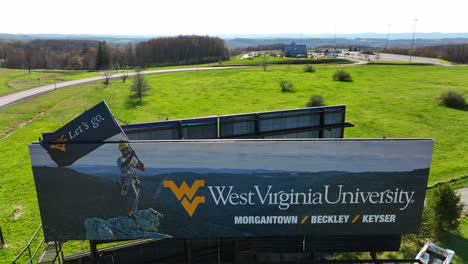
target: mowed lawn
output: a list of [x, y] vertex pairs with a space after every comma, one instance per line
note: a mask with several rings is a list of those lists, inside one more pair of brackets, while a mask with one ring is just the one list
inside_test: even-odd
[[96, 72], [74, 71], [35, 70], [30, 72], [29, 74], [28, 70], [24, 70], [8, 69], [0, 68], [0, 96], [26, 89], [56, 83], [54, 82], [59, 82], [96, 76], [100, 75]]
[[[38, 140], [42, 132], [55, 130], [102, 100], [106, 100], [115, 116], [128, 123], [143, 122], [183, 118], [296, 108], [304, 107], [312, 94], [324, 95], [327, 105], [347, 104], [347, 120], [357, 127], [345, 129], [345, 138], [432, 138], [436, 140], [429, 183], [448, 180], [468, 174], [468, 128], [468, 108], [455, 109], [439, 106], [437, 98], [441, 91], [454, 88], [468, 95], [468, 81], [466, 67], [407, 66], [350, 66], [341, 68], [352, 74], [353, 82], [338, 82], [332, 80], [332, 75], [339, 68], [335, 66], [317, 67], [316, 73], [304, 73], [301, 66], [281, 66], [270, 67], [265, 71], [260, 68], [214, 70], [159, 74], [145, 77], [153, 88], [139, 105], [129, 100], [131, 78], [124, 84], [119, 80], [115, 80], [107, 87], [100, 83], [93, 83], [55, 91], [35, 98], [27, 102], [0, 111], [0, 148], [2, 152], [0, 159], [0, 222], [7, 244], [6, 249], [0, 250], [0, 263], [8, 263], [27, 241], [40, 223], [40, 218], [28, 153], [27, 144]], [[292, 81], [295, 87], [293, 92], [281, 92], [278, 82], [283, 79]], [[468, 186], [467, 180], [461, 186]]]

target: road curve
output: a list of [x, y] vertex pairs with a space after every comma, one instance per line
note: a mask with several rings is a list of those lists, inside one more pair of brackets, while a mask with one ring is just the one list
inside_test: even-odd
[[[82, 84], [104, 80], [106, 76], [97, 76], [99, 77], [94, 77], [76, 80], [62, 82], [33, 88], [17, 92], [0, 97], [0, 109], [3, 109], [13, 105], [27, 100], [31, 98], [50, 91], [57, 89], [65, 88]], [[141, 71], [141, 74], [147, 75], [148, 74], [154, 74], [176, 72], [188, 71], [205, 70], [226, 69], [233, 68], [239, 68], [239, 66], [234, 67], [210, 67], [188, 68], [173, 69], [159, 70], [155, 70]], [[115, 73], [111, 75], [111, 79], [121, 78], [125, 73]], [[136, 75], [136, 72], [127, 72], [127, 76], [132, 76]]]

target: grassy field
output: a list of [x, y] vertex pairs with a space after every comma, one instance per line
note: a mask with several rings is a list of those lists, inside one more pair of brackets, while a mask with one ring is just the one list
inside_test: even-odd
[[8, 69], [0, 68], [0, 96], [22, 90], [44, 85], [51, 84], [55, 83], [55, 81], [59, 82], [84, 78], [97, 76], [100, 75], [96, 72], [74, 71], [64, 71], [42, 70], [35, 70], [28, 74], [28, 70], [22, 70]]
[[[239, 58], [244, 54], [240, 54], [228, 61], [224, 61], [209, 63], [199, 64], [198, 67], [208, 67], [231, 66], [259, 66], [265, 63], [269, 65], [280, 64], [320, 64], [344, 64], [351, 63], [351, 61], [345, 59], [322, 58], [288, 58], [272, 56], [260, 56], [241, 59]], [[177, 65], [169, 66], [166, 64], [160, 64], [158, 65], [151, 65], [148, 69], [152, 70], [157, 69], [180, 68], [197, 67], [197, 65]]]
[[[55, 91], [0, 111], [0, 147], [4, 155], [0, 156], [0, 223], [8, 246], [0, 252], [0, 263], [8, 263], [28, 240], [40, 222], [39, 213], [28, 153], [27, 144], [37, 140], [41, 133], [55, 130], [102, 100], [106, 100], [115, 116], [128, 123], [228, 114], [285, 109], [303, 107], [312, 94], [323, 94], [327, 105], [347, 104], [347, 121], [355, 124], [356, 128], [346, 128], [345, 138], [434, 138], [436, 141], [429, 183], [446, 180], [468, 174], [468, 135], [465, 130], [468, 119], [468, 108], [456, 109], [438, 106], [437, 98], [441, 91], [454, 88], [468, 94], [468, 81], [465, 67], [407, 66], [381, 66], [377, 65], [343, 66], [352, 76], [354, 82], [336, 82], [331, 79], [337, 68], [331, 65], [318, 67], [316, 73], [305, 73], [302, 66], [270, 66], [266, 72], [259, 68], [200, 71], [160, 74], [146, 77], [152, 89], [141, 105], [128, 100], [131, 79], [124, 84], [119, 80], [113, 80], [111, 85], [106, 87], [101, 83], [93, 83]], [[446, 247], [468, 247], [468, 222], [465, 218], [457, 236], [447, 234]], [[295, 88], [293, 92], [281, 92], [278, 83], [282, 79], [293, 81]], [[85, 243], [77, 242], [67, 245], [67, 254], [87, 248]], [[462, 254], [459, 260], [468, 263], [468, 256]], [[456, 183], [460, 186], [468, 186], [468, 181]], [[407, 254], [414, 256], [416, 252], [408, 250]]]

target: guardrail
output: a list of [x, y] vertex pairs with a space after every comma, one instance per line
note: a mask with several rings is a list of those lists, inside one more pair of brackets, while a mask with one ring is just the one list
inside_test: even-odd
[[45, 239], [43, 237], [40, 241], [38, 245], [35, 249], [33, 253], [31, 244], [38, 238], [39, 232], [40, 232], [42, 228], [42, 223], [36, 230], [26, 246], [23, 249], [15, 258], [12, 262], [12, 264], [18, 264], [21, 257], [22, 258], [27, 252], [27, 256], [30, 258], [24, 263], [29, 264], [33, 263], [34, 260], [37, 254], [41, 248], [45, 243]]

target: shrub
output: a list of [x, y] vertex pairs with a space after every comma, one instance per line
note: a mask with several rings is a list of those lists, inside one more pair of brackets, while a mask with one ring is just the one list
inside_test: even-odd
[[263, 68], [263, 69], [265, 72], [267, 68], [269, 64], [270, 63], [266, 60], [264, 60], [260, 63]]
[[281, 80], [279, 83], [282, 92], [290, 92], [292, 91], [294, 87], [293, 83], [288, 80]]
[[448, 184], [444, 184], [434, 189], [432, 195], [429, 197], [427, 205], [434, 213], [436, 223], [436, 228], [440, 231], [447, 230], [453, 230], [457, 228], [459, 224], [459, 220], [461, 213], [463, 209], [463, 205], [461, 202], [460, 195], [457, 195], [452, 187]]
[[321, 95], [312, 95], [312, 96], [308, 102], [307, 102], [306, 106], [309, 107], [325, 106], [324, 99], [325, 98]]
[[440, 100], [439, 104], [444, 106], [451, 107], [461, 107], [465, 105], [466, 103], [465, 98], [463, 93], [458, 91], [453, 90], [449, 90], [447, 91], [443, 91], [438, 98]]
[[304, 68], [304, 72], [315, 72], [316, 70], [313, 66], [309, 65], [306, 65]]
[[[420, 226], [420, 234], [419, 234], [421, 237], [432, 238], [437, 234], [437, 223], [435, 215], [433, 206], [430, 206], [429, 202], [427, 202], [424, 207], [423, 213]], [[429, 196], [428, 199], [429, 201]]]
[[333, 76], [333, 80], [338, 81], [352, 81], [351, 75], [347, 72], [343, 70], [339, 70], [335, 72]]

